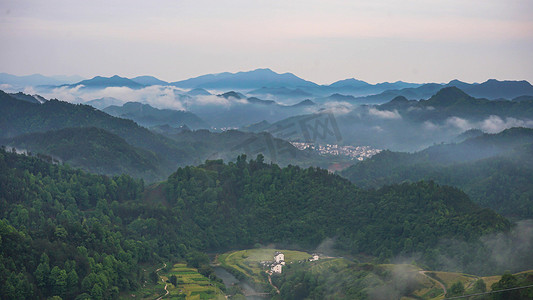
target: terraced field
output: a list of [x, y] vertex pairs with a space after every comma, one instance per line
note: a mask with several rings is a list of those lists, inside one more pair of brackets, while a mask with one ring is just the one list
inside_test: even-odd
[[193, 300], [200, 299], [225, 299], [224, 293], [218, 288], [217, 283], [214, 282], [200, 274], [196, 268], [189, 268], [184, 264], [175, 264], [170, 271], [161, 275], [161, 278], [166, 282], [174, 274], [177, 278], [177, 286], [167, 282], [167, 288], [169, 292], [168, 296], [164, 297], [164, 299], [189, 299]]

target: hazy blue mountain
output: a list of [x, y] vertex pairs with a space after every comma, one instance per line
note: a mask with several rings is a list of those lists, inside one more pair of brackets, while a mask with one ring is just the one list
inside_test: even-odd
[[384, 82], [376, 84], [373, 86], [383, 89], [387, 90], [392, 89], [414, 88], [421, 86], [423, 84], [416, 83], [412, 83], [401, 81], [397, 81], [395, 82]]
[[226, 99], [232, 98], [239, 99], [245, 99], [246, 97], [245, 95], [239, 92], [231, 91], [220, 94], [216, 96], [222, 97]]
[[212, 128], [216, 130], [232, 128], [234, 129], [265, 120], [269, 122], [275, 122], [291, 116], [304, 114], [316, 109], [317, 111], [319, 107], [314, 108], [313, 101], [302, 101], [291, 105], [283, 104], [273, 100], [265, 100], [258, 97], [247, 97], [239, 92], [231, 91], [216, 96], [220, 99], [215, 98], [209, 99], [209, 103], [202, 103], [201, 99], [193, 100], [188, 103], [187, 110], [192, 112], [204, 120], [208, 120]]
[[178, 134], [184, 131], [191, 131], [191, 130], [187, 125], [183, 125], [178, 127], [173, 127], [167, 124], [163, 124], [165, 125], [158, 125], [150, 127], [149, 129], [154, 132], [164, 135], [173, 135]]
[[136, 76], [138, 77], [130, 78], [130, 79], [135, 82], [142, 85], [146, 86], [157, 85], [168, 85], [168, 82], [164, 81], [152, 76]]
[[304, 100], [296, 104], [290, 106], [293, 107], [298, 107], [313, 106], [317, 105], [316, 103], [309, 99], [305, 99], [307, 100]]
[[483, 135], [484, 133], [482, 130], [478, 129], [470, 129], [462, 133], [455, 138], [453, 140], [454, 143], [459, 143], [471, 138], [474, 138]]
[[345, 87], [364, 89], [380, 89], [385, 90], [394, 89], [413, 88], [421, 86], [423, 84], [405, 82], [403, 81], [389, 82], [385, 82], [374, 84], [370, 84], [364, 81], [359, 80], [352, 78], [349, 79], [341, 80], [333, 83], [329, 85], [329, 87], [340, 88], [347, 88]]
[[322, 97], [313, 99], [315, 103], [319, 103], [338, 102], [358, 103], [355, 97], [350, 95], [344, 95], [337, 93], [330, 95], [326, 97]]
[[520, 102], [523, 101], [532, 101], [533, 99], [533, 95], [523, 95], [525, 96], [520, 96], [512, 99], [512, 101]]
[[75, 83], [87, 79], [83, 77], [78, 75], [54, 75], [52, 76], [48, 76], [50, 77], [57, 80], [62, 83], [68, 84], [71, 83]]
[[54, 78], [45, 76], [40, 74], [36, 74], [23, 76], [18, 76], [6, 73], [0, 73], [0, 84], [7, 84], [20, 87], [28, 86], [49, 85], [55, 85], [64, 84], [65, 82]]
[[492, 79], [482, 83], [476, 83], [470, 84], [457, 80], [453, 80], [446, 84], [428, 83], [415, 88], [391, 89], [379, 94], [362, 97], [358, 98], [358, 101], [369, 103], [383, 103], [389, 101], [397, 96], [403, 96], [409, 99], [427, 99], [445, 87], [456, 87], [474, 97], [485, 98], [490, 100], [505, 99], [512, 99], [520, 96], [529, 95], [533, 95], [533, 87], [528, 81], [500, 81]]
[[[413, 101], [409, 101], [408, 105], [403, 108], [402, 115], [414, 120], [433, 121], [441, 120], [450, 117], [459, 117], [472, 120], [478, 120], [490, 117], [490, 116], [509, 117], [527, 119], [531, 119], [533, 115], [533, 101], [529, 100], [519, 102], [506, 100], [490, 100], [482, 98], [476, 98], [468, 94], [456, 87], [451, 86], [443, 88], [427, 100]], [[389, 105], [388, 103], [381, 107]]]
[[522, 81], [500, 81], [493, 79], [492, 79], [480, 84], [473, 84], [469, 86], [462, 88], [465, 92], [475, 97], [491, 99], [503, 98], [508, 99], [512, 99], [520, 96], [527, 95], [533, 96], [533, 86], [528, 82], [524, 80]]
[[272, 124], [265, 120], [263, 120], [263, 121], [241, 127], [240, 129], [245, 132], [256, 132], [256, 133], [265, 131], [265, 130], [271, 126], [271, 125]]
[[337, 81], [329, 85], [329, 87], [366, 87], [372, 85], [364, 81], [358, 80], [354, 78], [349, 78], [351, 79], [346, 79]]
[[65, 85], [73, 87], [77, 86], [82, 85], [86, 88], [99, 89], [103, 89], [109, 87], [128, 87], [134, 89], [138, 89], [143, 87], [144, 85], [138, 83], [130, 79], [118, 76], [119, 75], [115, 75], [111, 77], [106, 77], [96, 76], [91, 79], [85, 80], [73, 84]]
[[119, 106], [125, 103], [121, 100], [113, 97], [102, 97], [104, 98], [95, 99], [85, 102], [84, 104], [92, 106], [98, 109], [102, 110], [107, 107], [112, 105]]
[[373, 85], [365, 82], [354, 79], [346, 79], [334, 83], [328, 86], [314, 86], [293, 88], [279, 87], [263, 87], [249, 92], [247, 94], [265, 98], [271, 98], [287, 100], [290, 99], [302, 99], [315, 97], [322, 99], [316, 102], [328, 101], [327, 97], [334, 95], [344, 95], [352, 97], [360, 97], [352, 102], [367, 104], [365, 103], [383, 103], [395, 97], [399, 93], [394, 93], [388, 97], [386, 95], [373, 96], [380, 93], [389, 93], [384, 91], [396, 89], [413, 88], [421, 87], [421, 84], [409, 83], [399, 81], [392, 83], [385, 82]]
[[[392, 82], [384, 82], [375, 84], [371, 84], [352, 78], [338, 81], [328, 86], [321, 86], [320, 90], [316, 89], [312, 89], [306, 90], [322, 96], [336, 94], [334, 93], [349, 95], [357, 97], [363, 97], [378, 94], [390, 90], [409, 88], [415, 88], [421, 86], [421, 84], [404, 82], [402, 81]], [[372, 101], [370, 102], [361, 102], [364, 103], [374, 103], [377, 101]]]
[[312, 82], [304, 80], [290, 73], [279, 74], [269, 69], [257, 69], [252, 71], [233, 73], [210, 74], [171, 83], [173, 85], [182, 88], [193, 88], [216, 89], [240, 89], [244, 90], [249, 89], [255, 89], [263, 87], [288, 87], [311, 86], [316, 86], [316, 84]]
[[110, 106], [103, 109], [103, 111], [113, 116], [132, 120], [141, 125], [146, 127], [150, 127], [167, 124], [173, 127], [179, 127], [185, 125], [193, 129], [202, 128], [209, 128], [208, 124], [193, 113], [185, 111], [181, 111], [168, 109], [158, 109], [146, 104], [135, 102], [129, 102], [119, 106]]
[[275, 101], [271, 100], [263, 100], [255, 97], [251, 97], [246, 100], [250, 103], [257, 104], [269, 105], [278, 104]]
[[212, 95], [211, 93], [204, 89], [200, 88], [196, 88], [191, 90], [190, 91], [186, 93], [191, 96], [200, 96], [198, 95], [205, 96]]
[[[393, 100], [381, 105], [364, 105], [340, 107], [313, 114], [306, 113], [303, 110], [301, 115], [293, 115], [287, 118], [273, 122], [267, 119], [272, 124], [267, 127], [262, 127], [258, 130], [270, 132], [275, 135], [281, 134], [287, 139], [294, 141], [356, 145], [366, 145], [381, 149], [393, 149], [397, 151], [416, 151], [427, 147], [435, 143], [449, 142], [456, 138], [459, 133], [471, 128], [486, 129], [492, 132], [510, 127], [514, 124], [533, 124], [533, 101], [525, 100], [520, 102], [514, 101], [499, 101], [476, 98], [472, 97], [455, 87], [445, 87], [427, 100], [410, 100], [402, 96], [396, 96]], [[334, 134], [335, 127], [340, 134]], [[334, 114], [327, 114], [330, 110]]]

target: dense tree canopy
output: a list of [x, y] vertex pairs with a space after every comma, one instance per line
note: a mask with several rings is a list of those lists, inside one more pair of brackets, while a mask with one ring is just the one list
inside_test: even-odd
[[[391, 186], [376, 190], [360, 190], [347, 180], [317, 168], [303, 169], [291, 166], [285, 168], [265, 163], [261, 154], [254, 160], [247, 161], [245, 156], [240, 156], [235, 163], [225, 164], [221, 161], [209, 161], [197, 167], [179, 168], [166, 182], [145, 188], [143, 182], [124, 175], [112, 177], [93, 175], [61, 165], [54, 165], [43, 160], [0, 150], [0, 260], [1, 292], [3, 298], [29, 298], [58, 296], [70, 298], [80, 295], [100, 299], [115, 298], [121, 290], [136, 289], [145, 278], [139, 263], [154, 264], [164, 259], [189, 261], [191, 265], [203, 265], [206, 258], [200, 251], [221, 251], [229, 248], [250, 247], [257, 243], [289, 245], [312, 249], [327, 238], [336, 239], [336, 248], [346, 253], [363, 253], [385, 260], [395, 254], [429, 251], [438, 247], [438, 241], [444, 237], [474, 242], [483, 233], [509, 229], [508, 221], [489, 210], [481, 209], [459, 190], [429, 182]], [[431, 255], [426, 262], [431, 263]]]
[[493, 209], [506, 216], [523, 219], [531, 218], [533, 214], [533, 183], [531, 179], [533, 175], [533, 129], [519, 128], [512, 128], [497, 134], [479, 136], [458, 144], [446, 144], [434, 146], [422, 151], [414, 153], [407, 153], [384, 151], [367, 160], [357, 164], [343, 171], [342, 175], [348, 178], [357, 185], [364, 188], [378, 188], [385, 185], [422, 180], [433, 180], [440, 184], [451, 185], [462, 189], [479, 205]]

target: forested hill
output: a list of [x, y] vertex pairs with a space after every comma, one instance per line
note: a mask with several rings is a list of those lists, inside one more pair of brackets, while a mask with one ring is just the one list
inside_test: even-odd
[[[303, 169], [292, 166], [284, 168], [262, 162], [262, 157], [247, 162], [241, 155], [235, 163], [224, 164], [220, 161], [209, 161], [200, 166], [181, 168], [164, 184], [152, 187], [143, 193], [143, 184], [125, 175], [113, 178], [93, 175], [59, 165], [52, 165], [41, 160], [0, 150], [0, 288], [1, 298], [43, 298], [55, 295], [72, 299], [81, 294], [96, 299], [115, 298], [119, 292], [137, 288], [145, 279], [139, 263], [155, 264], [162, 259], [194, 259], [196, 251], [216, 250], [253, 245], [257, 243], [315, 247], [328, 237], [336, 238], [336, 247], [344, 252], [363, 253], [385, 259], [399, 253], [424, 252], [437, 248], [439, 240], [446, 238], [474, 241], [484, 233], [509, 229], [509, 221], [489, 210], [481, 209], [459, 190], [426, 182], [385, 187], [379, 190], [360, 190], [345, 179], [316, 168]], [[430, 255], [424, 258], [425, 263], [435, 263]]]
[[497, 134], [488, 134], [468, 139], [458, 144], [447, 144], [437, 145], [416, 153], [408, 153], [384, 151], [343, 171], [342, 175], [348, 178], [357, 185], [364, 188], [378, 188], [384, 185], [422, 180], [434, 180], [439, 183], [455, 186], [462, 189], [476, 202], [482, 206], [491, 208], [505, 215], [522, 219], [533, 217], [533, 184], [531, 180], [533, 172], [533, 129], [525, 128], [512, 128]]
[[[14, 98], [10, 95], [0, 91], [0, 145], [13, 146], [48, 155], [89, 171], [112, 175], [122, 172], [152, 182], [165, 179], [180, 166], [198, 164], [208, 159], [222, 158], [228, 160], [235, 159], [239, 154], [246, 153], [252, 154], [263, 153], [267, 160], [282, 164], [300, 164], [305, 166], [316, 165], [327, 166], [326, 160], [316, 154], [299, 150], [286, 141], [276, 138], [269, 134], [242, 133], [235, 131], [220, 133], [211, 133], [206, 130], [192, 131], [187, 130], [179, 134], [155, 133], [129, 120], [114, 117], [86, 105], [76, 105], [56, 100], [47, 101], [42, 104], [24, 101]], [[113, 153], [120, 149], [123, 153]], [[32, 133], [32, 136], [19, 136]], [[87, 130], [91, 127], [100, 129]]]
[[130, 145], [151, 151], [158, 155], [168, 169], [168, 174], [174, 170], [180, 161], [192, 160], [191, 154], [183, 151], [172, 140], [151, 132], [130, 120], [113, 117], [88, 105], [76, 105], [56, 100], [51, 100], [41, 104], [36, 104], [18, 100], [0, 90], [0, 138], [11, 138], [22, 134], [76, 127], [95, 127], [104, 129], [123, 138]]
[[0, 139], [0, 144], [11, 146], [38, 154], [44, 154], [76, 168], [82, 168], [93, 173], [117, 175], [128, 174], [137, 178], [159, 178], [165, 171], [159, 157], [152, 152], [128, 144], [124, 139], [101, 128], [88, 127], [84, 128], [70, 128], [27, 134], [9, 139]]
[[236, 163], [224, 164], [220, 161], [210, 161], [198, 167], [181, 168], [171, 176], [166, 184], [168, 204], [186, 212], [191, 224], [196, 224], [206, 236], [197, 236], [206, 241], [209, 248], [244, 246], [273, 243], [281, 245], [297, 245], [311, 249], [327, 238], [336, 238], [336, 248], [356, 254], [361, 253], [387, 258], [400, 253], [409, 253], [413, 251], [423, 251], [437, 246], [438, 241], [444, 238], [475, 239], [483, 233], [508, 228], [509, 222], [489, 210], [481, 209], [470, 201], [464, 193], [456, 189], [427, 182], [390, 186], [377, 190], [360, 190], [347, 180], [323, 170], [314, 168], [303, 169], [292, 166], [282, 169], [275, 165], [264, 164], [261, 157], [248, 162], [241, 156]]

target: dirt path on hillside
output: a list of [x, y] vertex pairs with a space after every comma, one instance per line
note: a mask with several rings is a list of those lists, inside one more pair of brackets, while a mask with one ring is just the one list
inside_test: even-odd
[[447, 290], [444, 284], [440, 281], [426, 274], [426, 272], [429, 272], [427, 271], [419, 271], [419, 273], [425, 276], [431, 280], [436, 282], [440, 285], [444, 292], [444, 296], [445, 295], [447, 294]]
[[268, 274], [268, 280], [271, 286], [275, 288], [278, 295], [279, 293], [280, 295], [280, 290], [272, 283], [271, 276], [268, 272], [269, 271], [266, 271], [264, 272]]
[[[156, 300], [160, 300], [164, 297], [168, 295], [169, 293], [168, 288], [167, 290], [168, 285], [162, 277], [160, 276], [163, 283], [165, 283], [165, 285], [164, 289], [166, 292], [165, 294], [156, 299]], [[164, 268], [166, 268], [167, 264], [165, 263], [164, 262], [164, 266], [156, 270], [156, 274], [157, 273]]]
[[476, 276], [475, 279], [476, 280], [471, 281], [468, 286], [465, 286], [465, 291], [473, 286], [476, 282], [476, 281], [480, 279], [481, 278]]

